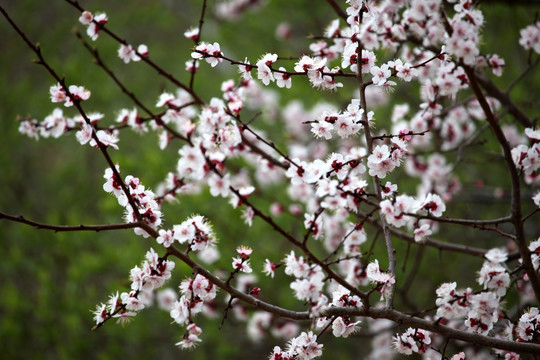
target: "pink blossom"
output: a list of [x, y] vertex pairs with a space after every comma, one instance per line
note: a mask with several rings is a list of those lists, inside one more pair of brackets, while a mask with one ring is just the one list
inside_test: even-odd
[[84, 25], [88, 25], [92, 22], [93, 18], [93, 16], [91, 12], [87, 11], [83, 11], [79, 19], [79, 22]]
[[185, 31], [184, 34], [185, 37], [194, 41], [198, 41], [199, 37], [199, 28], [197, 28], [193, 27]]
[[[291, 76], [285, 73], [283, 73], [278, 72], [275, 76], [276, 81], [276, 85], [281, 88], [285, 87], [288, 89], [292, 88], [291, 87]], [[281, 67], [280, 66], [279, 70], [285, 72], [286, 70], [285, 68]]]
[[249, 260], [241, 257], [235, 257], [237, 258], [233, 258], [233, 260], [232, 265], [233, 269], [246, 273], [251, 273], [252, 269], [250, 265]]
[[500, 77], [502, 75], [502, 71], [505, 66], [505, 61], [496, 54], [494, 54], [489, 58], [488, 63], [492, 70], [493, 74]]
[[432, 234], [432, 232], [429, 224], [424, 224], [414, 230], [414, 240], [418, 243], [425, 243], [427, 237]]
[[174, 231], [170, 230], [159, 229], [159, 235], [156, 239], [156, 240], [159, 244], [163, 244], [163, 246], [167, 247], [167, 248], [171, 246], [175, 239], [174, 238]]
[[418, 329], [408, 328], [406, 332], [400, 335], [396, 335], [393, 340], [394, 345], [397, 351], [408, 356], [414, 352], [420, 354], [425, 353], [431, 343], [431, 333], [422, 329]]
[[527, 50], [531, 49], [540, 54], [540, 22], [537, 21], [535, 24], [527, 26], [526, 28], [520, 30], [520, 36], [519, 43], [523, 48]]
[[82, 22], [88, 22], [87, 33], [88, 36], [94, 41], [96, 41], [98, 37], [101, 27], [108, 22], [108, 18], [106, 14], [105, 13], [101, 13], [93, 16], [93, 18], [90, 23], [88, 20], [89, 19], [88, 15], [84, 15], [84, 20], [78, 19]]
[[220, 49], [220, 45], [216, 42], [212, 44], [208, 44], [204, 42], [200, 44], [195, 48], [196, 51], [191, 53], [192, 58], [197, 59], [205, 59], [213, 68], [219, 63], [223, 61], [223, 54]]
[[77, 131], [76, 136], [77, 139], [81, 145], [83, 145], [89, 142], [92, 138], [93, 130], [92, 126], [86, 123], [85, 123], [81, 125], [81, 130]]
[[[130, 45], [121, 44], [119, 49], [118, 51], [118, 55], [126, 64], [132, 61], [140, 61], [140, 58], [134, 48]], [[141, 50], [147, 54], [147, 49], [145, 45], [140, 45], [139, 48]]]
[[275, 271], [277, 267], [276, 264], [275, 264], [268, 259], [266, 259], [263, 268], [263, 272], [267, 275], [272, 277], [273, 278], [275, 274]]

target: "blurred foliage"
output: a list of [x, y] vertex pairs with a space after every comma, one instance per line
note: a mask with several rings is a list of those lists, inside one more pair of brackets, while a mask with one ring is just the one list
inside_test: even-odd
[[[127, 231], [95, 233], [55, 233], [1, 220], [0, 225], [0, 248], [3, 258], [0, 262], [0, 358], [78, 359], [151, 358], [238, 359], [265, 358], [276, 340], [255, 344], [247, 339], [244, 326], [229, 317], [221, 330], [217, 321], [198, 320], [203, 330], [203, 345], [196, 352], [182, 352], [174, 347], [184, 330], [172, 324], [168, 314], [156, 308], [146, 309], [124, 328], [111, 323], [94, 332], [91, 311], [112, 293], [129, 288], [128, 271], [140, 262], [148, 248], [158, 246]], [[48, 90], [53, 81], [43, 68], [31, 63], [34, 56], [5, 21], [0, 19], [1, 78], [0, 137], [0, 210], [50, 224], [98, 224], [122, 222], [122, 213], [114, 198], [102, 191], [102, 175], [106, 165], [99, 152], [78, 145], [73, 136], [35, 141], [18, 134], [17, 115], [34, 117], [41, 120], [56, 107], [49, 100]], [[2, 6], [33, 41], [39, 42], [45, 57], [58, 72], [65, 75], [68, 84], [83, 84], [92, 91], [92, 99], [84, 104], [85, 110], [105, 113], [105, 122], [112, 124], [118, 109], [134, 106], [93, 62], [72, 32], [73, 27], [85, 32], [78, 22], [79, 13], [64, 1], [2, 0]], [[308, 50], [307, 34], [318, 35], [335, 15], [324, 1], [300, 0], [272, 0], [264, 7], [232, 22], [217, 20], [213, 14], [217, 1], [209, 1], [202, 39], [221, 43], [224, 54], [237, 59], [249, 58], [253, 64], [266, 51], [296, 57]], [[145, 43], [149, 46], [152, 59], [182, 80], [188, 81], [183, 65], [190, 57], [191, 42], [184, 38], [183, 31], [198, 24], [202, 1], [144, 0], [121, 1], [87, 0], [80, 3], [90, 11], [105, 11], [109, 17], [108, 27], [133, 44]], [[239, 221], [240, 211], [231, 209], [223, 200], [219, 207], [206, 189], [200, 195], [182, 198], [179, 204], [164, 205], [165, 226], [178, 223], [191, 214], [200, 213], [211, 219], [222, 244], [222, 257], [216, 268], [229, 269], [235, 246], [243, 244], [255, 248], [252, 264], [257, 271], [266, 257], [277, 261], [291, 248], [261, 221], [255, 218], [253, 227], [247, 228]], [[470, 148], [460, 169], [463, 191], [448, 213], [456, 217], [472, 216], [480, 211], [487, 218], [507, 213], [508, 197], [494, 201], [491, 195], [501, 181], [505, 182], [504, 167], [500, 161], [489, 162]], [[526, 67], [527, 55], [517, 46], [518, 30], [533, 21], [531, 8], [506, 5], [484, 6], [487, 22], [484, 34], [486, 52], [500, 54], [508, 64], [503, 77], [494, 80], [504, 88]], [[121, 165], [122, 173], [137, 176], [148, 187], [155, 187], [176, 164], [178, 145], [159, 152], [156, 137], [125, 132], [121, 134], [120, 151], [111, 151], [112, 159]], [[435, 287], [445, 280], [470, 278], [470, 273], [480, 268], [481, 259], [473, 259], [462, 266], [462, 256], [412, 247], [407, 258], [398, 258], [398, 281], [405, 278], [418, 251], [423, 251], [424, 259], [418, 273], [429, 274], [429, 279], [416, 283], [410, 293], [417, 308], [432, 306]], [[102, 34], [96, 45], [106, 62], [145, 105], [152, 107], [161, 92], [176, 89], [142, 63], [124, 65], [116, 55], [118, 44]], [[353, 90], [327, 94], [311, 90], [304, 79], [293, 79], [293, 89], [282, 93], [281, 106], [290, 98], [302, 98], [307, 109], [321, 99], [343, 105], [348, 103]], [[236, 75], [236, 68], [225, 64], [212, 68], [202, 63], [194, 86], [205, 99], [220, 95], [219, 82]], [[259, 276], [263, 299], [271, 299], [293, 309], [300, 309], [302, 304], [292, 298], [284, 274], [277, 274], [275, 281]], [[504, 244], [491, 233], [460, 227], [441, 226], [448, 240], [453, 238], [479, 246], [500, 246]], [[525, 78], [512, 94], [514, 100], [534, 116], [539, 116], [538, 97], [538, 75]], [[323, 341], [329, 350], [325, 357], [352, 358], [367, 351], [363, 341], [333, 340], [327, 333]], [[256, 124], [275, 136], [278, 144], [288, 135], [283, 128], [263, 119]], [[286, 43], [275, 38], [275, 29], [284, 20], [290, 24], [293, 36]], [[284, 216], [279, 222], [298, 235], [301, 231], [299, 219]], [[169, 285], [175, 287], [191, 271], [178, 264]], [[376, 111], [376, 118], [387, 124], [393, 106], [390, 102]], [[411, 101], [410, 89], [398, 87], [395, 96], [403, 101]], [[408, 245], [397, 240], [398, 255], [408, 253]], [[261, 197], [259, 204], [267, 206], [273, 199]], [[377, 244], [375, 254], [385, 254], [382, 245]], [[282, 189], [276, 188], [268, 192], [277, 197]], [[497, 145], [489, 144], [491, 152], [498, 153]], [[475, 184], [480, 179], [484, 182], [480, 190]], [[414, 193], [415, 182], [408, 185]], [[463, 282], [458, 286], [473, 286]]]

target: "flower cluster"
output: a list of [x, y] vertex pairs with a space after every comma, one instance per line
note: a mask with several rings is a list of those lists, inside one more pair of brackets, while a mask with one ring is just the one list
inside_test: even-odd
[[422, 329], [418, 329], [408, 328], [407, 331], [400, 335], [398, 334], [394, 337], [393, 342], [395, 347], [398, 352], [407, 355], [409, 355], [413, 353], [417, 353], [421, 354], [425, 353], [431, 343], [431, 333]]
[[148, 49], [146, 45], [142, 44], [138, 46], [136, 51], [131, 45], [127, 44], [121, 44], [118, 50], [118, 54], [119, 58], [123, 60], [126, 64], [132, 61], [136, 62], [141, 60], [140, 56], [147, 56], [149, 53]]
[[383, 297], [391, 292], [394, 284], [395, 284], [395, 277], [389, 272], [381, 271], [379, 265], [378, 260], [372, 261], [374, 262], [369, 263], [366, 269], [366, 274], [369, 281], [375, 284], [378, 288], [379, 292]]
[[520, 35], [519, 44], [527, 50], [532, 49], [536, 53], [540, 54], [540, 22], [536, 21], [535, 24], [528, 26], [520, 31]]
[[172, 319], [179, 325], [188, 325], [185, 333], [181, 341], [175, 345], [185, 349], [195, 347], [201, 340], [198, 336], [203, 332], [192, 320], [192, 316], [207, 310], [206, 304], [212, 301], [216, 296], [216, 288], [208, 279], [201, 275], [197, 274], [192, 278], [182, 281], [179, 288], [182, 296], [178, 299], [174, 298], [174, 302], [169, 300], [169, 306], [164, 310], [168, 310]]
[[531, 261], [535, 270], [536, 270], [540, 269], [540, 238], [538, 238], [538, 239], [530, 243], [528, 248], [531, 252]]
[[[317, 319], [317, 328], [326, 328], [330, 321], [332, 324], [332, 334], [336, 337], [342, 337], [347, 338], [358, 330], [358, 325], [362, 321], [356, 321], [348, 316], [338, 316], [334, 318], [330, 318], [326, 317]], [[363, 305], [359, 297], [355, 295], [351, 295], [349, 290], [340, 287], [332, 293], [332, 302], [328, 305], [331, 307], [337, 307], [344, 308], [342, 307], [362, 308]]]
[[49, 91], [50, 93], [52, 103], [59, 103], [63, 102], [65, 107], [70, 107], [74, 105], [73, 101], [85, 101], [89, 99], [91, 95], [91, 92], [82, 86], [70, 85], [68, 89], [68, 93], [66, 93], [64, 86], [59, 83], [51, 86]]
[[369, 174], [372, 176], [376, 176], [380, 178], [386, 178], [387, 173], [391, 172], [400, 165], [406, 152], [406, 143], [397, 139], [392, 139], [392, 148], [385, 144], [375, 146], [368, 158], [367, 166], [369, 169]]
[[[487, 289], [492, 291], [473, 293], [470, 287], [463, 291], [456, 290], [456, 282], [442, 284], [436, 291], [438, 297], [436, 301], [437, 309], [437, 318], [441, 318], [445, 321], [451, 321], [456, 327], [463, 323], [467, 330], [473, 332], [486, 335], [489, 331], [493, 329], [494, 324], [499, 320], [499, 310], [501, 303], [501, 294], [505, 295], [508, 280], [507, 278], [508, 274], [498, 268], [498, 264], [487, 261], [484, 266], [477, 281]], [[492, 276], [488, 273], [489, 269], [493, 271]], [[465, 319], [464, 323], [461, 322], [464, 317]]]
[[[430, 193], [419, 199], [416, 199], [407, 195], [401, 195], [397, 196], [393, 199], [388, 199], [384, 200], [380, 203], [381, 211], [388, 223], [396, 227], [401, 227], [405, 226], [412, 227], [415, 222], [415, 218], [410, 214], [415, 214], [421, 212], [426, 212], [431, 215], [439, 218], [446, 209], [446, 206], [439, 195]], [[424, 223], [416, 230], [418, 230], [416, 234], [419, 240], [424, 240], [425, 237], [431, 234], [429, 228], [429, 224]]]
[[130, 272], [131, 288], [131, 292], [123, 292], [119, 297], [118, 293], [111, 296], [107, 304], [98, 305], [94, 313], [94, 319], [98, 326], [110, 318], [117, 318], [119, 322], [124, 322], [128, 321], [140, 311], [151, 304], [153, 299], [153, 291], [161, 287], [171, 276], [171, 271], [175, 268], [175, 263], [159, 257], [152, 248], [147, 253], [141, 267], [135, 266]]
[[467, 314], [467, 318], [465, 321], [465, 325], [470, 331], [481, 334], [487, 335], [499, 318], [498, 308], [499, 309], [501, 299], [496, 293], [490, 292], [475, 294], [469, 297], [470, 309]]
[[[113, 194], [117, 199], [119, 204], [125, 208], [125, 219], [127, 223], [131, 223], [139, 221], [139, 217], [146, 224], [155, 229], [160, 226], [162, 213], [159, 205], [155, 199], [155, 195], [151, 190], [147, 189], [141, 184], [139, 179], [130, 175], [126, 176], [124, 183], [129, 193], [125, 193], [121, 185], [121, 180], [111, 168], [107, 168], [103, 177], [107, 180], [102, 188], [107, 192]], [[134, 228], [135, 233], [144, 237], [150, 236], [146, 231], [141, 228]], [[136, 208], [133, 208], [130, 199], [131, 199]], [[116, 166], [117, 173], [119, 173], [119, 167]]]
[[303, 301], [309, 301], [314, 302], [318, 300], [321, 294], [324, 284], [323, 280], [325, 276], [320, 267], [308, 264], [302, 256], [296, 258], [294, 251], [290, 251], [292, 252], [283, 259], [283, 263], [285, 264], [285, 273], [297, 279], [291, 283], [290, 286], [293, 291], [296, 298]]
[[[332, 138], [332, 131], [342, 138], [345, 138], [356, 135], [363, 127], [363, 120], [364, 110], [361, 108], [359, 99], [353, 99], [344, 113], [334, 112], [322, 112], [318, 120], [311, 123], [312, 131], [317, 137], [326, 139], [327, 140]], [[367, 122], [373, 120], [373, 112], [369, 112], [367, 115]]]
[[294, 70], [297, 72], [305, 72], [312, 86], [318, 88], [325, 90], [335, 90], [338, 88], [343, 87], [343, 83], [337, 82], [333, 75], [337, 74], [340, 70], [339, 68], [328, 68], [327, 63], [328, 59], [324, 57], [315, 57], [303, 56], [295, 65]]
[[460, 0], [454, 7], [455, 13], [454, 17], [449, 20], [452, 29], [450, 38], [446, 42], [446, 51], [457, 56], [467, 65], [471, 65], [475, 64], [476, 58], [479, 54], [478, 44], [479, 42], [479, 32], [484, 21], [482, 12], [474, 8], [470, 0]]
[[538, 171], [540, 167], [540, 129], [526, 128], [525, 133], [531, 144], [530, 146], [523, 144], [518, 145], [512, 149], [512, 158], [517, 168], [523, 170], [525, 181], [528, 183], [536, 183], [540, 182], [540, 175]]
[[168, 231], [158, 238], [158, 243], [162, 238], [164, 244], [169, 243], [169, 246], [174, 240], [181, 244], [187, 243], [191, 251], [200, 252], [207, 250], [214, 247], [216, 240], [215, 235], [209, 222], [202, 216], [198, 215], [194, 215], [184, 221], [178, 225], [174, 225], [172, 231]]
[[278, 346], [274, 347], [273, 351], [270, 355], [269, 360], [291, 360], [295, 359], [302, 360], [309, 360], [321, 356], [323, 345], [317, 343], [317, 337], [310, 331], [307, 333], [303, 332], [297, 337], [290, 340], [286, 349], [287, 350], [283, 350]]
[[504, 265], [504, 263], [507, 259], [507, 255], [506, 251], [496, 248], [491, 250], [485, 255], [488, 260], [483, 265], [479, 272], [477, 280], [479, 284], [484, 286], [484, 288], [494, 292], [497, 296], [501, 297], [505, 295], [510, 283], [510, 275]]
[[437, 309], [436, 318], [443, 318], [449, 320], [462, 318], [466, 315], [469, 304], [469, 299], [472, 294], [472, 289], [468, 288], [462, 291], [456, 289], [456, 281], [451, 283], [444, 283], [439, 286], [436, 291], [437, 297], [436, 301]]
[[97, 139], [102, 146], [118, 149], [117, 142], [119, 141], [116, 131], [102, 130], [95, 131], [94, 126], [103, 118], [103, 114], [97, 113], [91, 113], [86, 115], [89, 123], [81, 116], [76, 116], [72, 118], [66, 116], [60, 108], [55, 108], [41, 123], [34, 119], [21, 119], [19, 127], [19, 132], [38, 141], [40, 137], [47, 138], [51, 137], [56, 138], [76, 130], [75, 135], [76, 139], [81, 145], [88, 144], [94, 147], [98, 147], [98, 144], [94, 137], [94, 132]]
[[517, 341], [538, 343], [538, 341], [540, 338], [540, 316], [538, 308], [532, 307], [527, 310], [520, 318], [518, 323], [514, 330], [516, 334]]
[[79, 22], [87, 27], [87, 34], [94, 42], [98, 38], [101, 27], [108, 22], [108, 16], [104, 13], [99, 13], [94, 15], [88, 11], [83, 11], [79, 19]]
[[249, 257], [252, 252], [252, 249], [244, 246], [239, 246], [236, 250], [240, 256], [240, 257], [233, 258], [232, 266], [235, 271], [238, 271], [246, 273], [251, 273], [252, 271], [251, 265], [250, 265], [249, 261]]
[[219, 63], [223, 61], [223, 54], [220, 49], [220, 45], [218, 43], [208, 44], [203, 42], [198, 45], [195, 50], [191, 55], [193, 59], [205, 59], [213, 68]]

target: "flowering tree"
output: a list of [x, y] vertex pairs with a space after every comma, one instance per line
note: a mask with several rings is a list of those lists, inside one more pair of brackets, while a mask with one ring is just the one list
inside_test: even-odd
[[[106, 163], [102, 190], [116, 198], [124, 223], [93, 225], [50, 225], [1, 212], [3, 219], [57, 231], [103, 231], [124, 230], [154, 241], [141, 263], [130, 270], [130, 288], [118, 289], [94, 310], [95, 330], [113, 321], [127, 323], [155, 301], [181, 329], [180, 348], [189, 349], [205, 342], [198, 318], [221, 311], [221, 325], [231, 318], [245, 323], [248, 335], [256, 341], [271, 333], [278, 338], [269, 359], [312, 359], [323, 355], [325, 333], [336, 338], [366, 334], [374, 345], [365, 358], [384, 359], [400, 354], [420, 353], [426, 358], [459, 359], [495, 356], [514, 360], [525, 354], [540, 354], [540, 278], [540, 240], [534, 220], [540, 206], [540, 194], [532, 190], [540, 181], [540, 133], [530, 115], [511, 99], [508, 93], [533, 71], [540, 58], [540, 21], [515, 31], [529, 64], [505, 91], [496, 86], [492, 78], [501, 76], [506, 64], [502, 56], [481, 51], [484, 15], [472, 1], [326, 0], [336, 18], [310, 40], [309, 51], [293, 59], [271, 52], [254, 59], [232, 57], [203, 30], [208, 6], [203, 0], [199, 21], [183, 34], [194, 42], [185, 65], [188, 80], [181, 80], [152, 59], [152, 46], [131, 44], [113, 29], [114, 20], [73, 0], [64, 0], [79, 13], [79, 39], [97, 65], [134, 104], [134, 108], [119, 109], [115, 122], [107, 122], [102, 114], [90, 112], [92, 91], [61, 76], [13, 17], [0, 7], [2, 14], [51, 77], [50, 100], [59, 106], [41, 121], [31, 118], [20, 119], [20, 132], [34, 139], [74, 136], [79, 144], [102, 154]], [[220, 233], [204, 213], [176, 220], [165, 213], [165, 203], [174, 203], [200, 190], [209, 192], [215, 202], [237, 208], [237, 220], [249, 227], [257, 219], [276, 235], [271, 245], [243, 239], [241, 245], [219, 239]], [[137, 174], [124, 174], [114, 157], [121, 148], [121, 133], [131, 130], [143, 135], [157, 135], [159, 149], [176, 149], [179, 155], [152, 192]], [[153, 106], [145, 103], [128, 88], [93, 44], [106, 35], [116, 41], [121, 62], [144, 62], [169, 84]], [[499, 215], [474, 210], [465, 217], [457, 217], [468, 183], [466, 162], [472, 150], [481, 162], [493, 162], [504, 169], [493, 182], [500, 186], [489, 196], [503, 200]], [[410, 291], [414, 284], [432, 280], [424, 262], [439, 261], [422, 253], [431, 247], [445, 254], [456, 253], [461, 263], [482, 259], [476, 274], [449, 270], [426, 301], [418, 301]], [[238, 76], [219, 85], [221, 96], [208, 98], [195, 85], [200, 68], [232, 66], [238, 70]], [[316, 103], [310, 110], [299, 101], [288, 100], [281, 109], [276, 102], [275, 91], [289, 92], [297, 82], [310, 83]], [[226, 20], [240, 16], [260, 2], [235, 0], [216, 5], [216, 14]], [[283, 290], [259, 285], [260, 276], [288, 278]], [[286, 139], [276, 130], [259, 128], [260, 117], [285, 126]], [[188, 270], [180, 284], [166, 283], [179, 263]], [[288, 294], [295, 302], [279, 303], [276, 290]], [[417, 253], [408, 272], [397, 263], [408, 263], [410, 251]], [[483, 246], [472, 241], [486, 232], [491, 240]], [[277, 34], [287, 40], [290, 29], [283, 23]], [[395, 96], [390, 112], [379, 107]], [[479, 189], [488, 175], [474, 179]]]

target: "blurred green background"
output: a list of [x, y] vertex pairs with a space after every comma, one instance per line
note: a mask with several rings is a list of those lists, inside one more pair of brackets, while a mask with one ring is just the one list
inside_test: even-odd
[[[128, 271], [141, 261], [147, 249], [158, 245], [136, 236], [130, 230], [99, 233], [78, 232], [56, 233], [0, 220], [0, 357], [4, 359], [111, 359], [120, 357], [147, 358], [239, 359], [266, 358], [277, 339], [255, 345], [246, 338], [244, 325], [229, 319], [220, 330], [217, 321], [196, 320], [203, 329], [203, 345], [195, 352], [183, 352], [174, 347], [184, 330], [171, 323], [169, 315], [155, 307], [144, 310], [125, 328], [111, 323], [94, 332], [91, 311], [112, 293], [129, 288]], [[0, 18], [0, 125], [0, 211], [51, 224], [97, 224], [122, 222], [122, 211], [115, 199], [102, 190], [105, 162], [99, 152], [78, 144], [73, 136], [35, 141], [18, 133], [17, 115], [34, 117], [41, 120], [56, 107], [49, 100], [48, 89], [54, 82], [44, 68], [32, 63], [35, 56], [16, 35], [5, 19]], [[104, 123], [111, 124], [120, 108], [134, 108], [130, 101], [93, 62], [72, 31], [73, 26], [84, 32], [78, 21], [79, 13], [64, 1], [0, 0], [1, 4], [32, 41], [40, 43], [44, 56], [58, 72], [65, 75], [68, 84], [84, 85], [92, 91], [92, 98], [84, 105], [85, 111], [105, 113]], [[213, 14], [217, 1], [209, 1], [202, 40], [220, 43], [225, 55], [238, 59], [249, 58], [253, 64], [265, 52], [276, 52], [283, 56], [297, 56], [308, 51], [307, 35], [318, 34], [335, 17], [325, 1], [299, 0], [271, 0], [269, 4], [232, 22], [217, 19]], [[153, 60], [182, 80], [187, 81], [184, 64], [190, 57], [191, 42], [183, 37], [184, 30], [198, 24], [202, 1], [144, 0], [123, 1], [87, 0], [80, 4], [92, 12], [105, 11], [109, 17], [108, 27], [133, 44], [147, 43]], [[253, 265], [257, 272], [266, 257], [278, 261], [289, 246], [259, 220], [249, 230], [238, 220], [240, 212], [229, 207], [226, 202], [214, 199], [204, 190], [201, 195], [182, 198], [178, 205], [164, 205], [165, 227], [180, 222], [194, 212], [210, 217], [222, 246], [222, 258], [216, 267], [228, 269], [236, 245], [248, 245], [255, 248]], [[493, 201], [490, 195], [496, 186], [507, 186], [503, 165], [498, 161], [486, 162], [486, 154], [498, 151], [497, 146], [488, 142], [480, 152], [467, 152], [467, 160], [457, 169], [464, 189], [447, 213], [455, 217], [473, 216], [481, 211], [482, 217], [488, 218], [507, 214], [508, 197]], [[494, 80], [504, 88], [525, 66], [528, 56], [517, 44], [519, 29], [533, 22], [532, 8], [499, 4], [484, 7], [487, 22], [484, 33], [484, 48], [505, 58], [507, 65], [504, 76]], [[140, 136], [131, 132], [122, 132], [119, 151], [111, 151], [113, 161], [121, 165], [122, 174], [138, 176], [147, 187], [154, 188], [176, 164], [178, 143], [159, 152], [156, 135]], [[412, 300], [419, 306], [432, 306], [434, 290], [442, 281], [458, 280], [460, 287], [474, 285], [470, 272], [480, 269], [481, 259], [463, 261], [462, 256], [426, 249], [420, 272], [424, 278], [414, 286]], [[160, 93], [176, 89], [143, 63], [124, 64], [116, 55], [118, 44], [102, 34], [96, 44], [105, 61], [145, 104], [152, 109]], [[352, 90], [329, 94], [310, 89], [302, 79], [293, 79], [293, 89], [280, 93], [282, 107], [292, 97], [300, 97], [308, 109], [321, 98], [341, 106], [348, 104]], [[236, 78], [236, 67], [222, 64], [212, 69], [202, 62], [195, 87], [205, 100], [220, 95], [219, 84], [229, 78]], [[511, 95], [533, 118], [540, 114], [538, 99], [540, 80], [536, 71], [522, 82]], [[442, 226], [440, 240], [474, 240], [474, 246], [502, 246], [505, 242], [491, 233]], [[331, 336], [325, 336], [326, 357], [359, 358], [366, 353], [365, 342], [340, 339], [330, 342]], [[267, 297], [297, 310], [303, 306], [292, 299], [284, 274], [272, 281], [260, 275], [260, 287], [269, 291]], [[282, 125], [264, 121], [257, 125], [276, 137], [278, 143], [284, 143], [287, 135]], [[275, 28], [283, 21], [290, 23], [293, 37], [285, 42], [275, 39]], [[174, 288], [191, 272], [178, 263], [169, 285]], [[279, 222], [296, 233], [302, 232], [302, 220], [284, 216]], [[388, 125], [392, 101], [376, 111], [376, 119]], [[397, 88], [395, 103], [408, 101], [410, 88]], [[537, 237], [539, 227], [531, 222], [527, 233]], [[404, 254], [407, 246], [397, 240], [398, 254]], [[531, 191], [526, 189], [523, 201], [530, 202]], [[410, 263], [397, 277], [405, 277], [410, 269]], [[258, 201], [266, 207], [271, 199], [263, 198]], [[483, 189], [475, 187], [476, 180], [483, 180]], [[75, 115], [74, 109], [63, 109], [70, 116]], [[277, 198], [282, 189], [270, 189]], [[400, 268], [406, 263], [402, 255], [398, 264]], [[412, 193], [417, 182], [409, 183]], [[418, 251], [413, 246], [410, 258]], [[378, 245], [375, 251], [385, 253]]]

